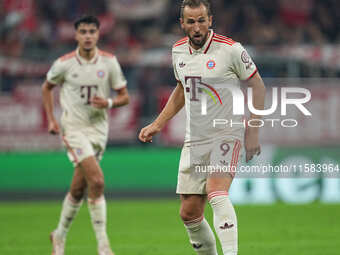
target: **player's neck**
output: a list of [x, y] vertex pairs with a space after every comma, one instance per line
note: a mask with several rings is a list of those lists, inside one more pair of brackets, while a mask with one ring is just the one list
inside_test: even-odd
[[90, 50], [86, 50], [82, 48], [79, 48], [79, 54], [80, 56], [88, 61], [89, 61], [94, 57], [96, 52], [96, 48], [94, 48]]

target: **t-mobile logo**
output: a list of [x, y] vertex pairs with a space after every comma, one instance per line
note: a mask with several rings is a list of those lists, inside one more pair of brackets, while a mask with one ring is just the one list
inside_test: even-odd
[[98, 89], [98, 85], [82, 85], [84, 86], [80, 86], [80, 96], [81, 98], [85, 98], [86, 102], [84, 103], [88, 105], [91, 103], [90, 101], [92, 97], [96, 93]]
[[185, 78], [185, 82], [186, 88], [186, 92], [190, 93], [190, 101], [200, 101], [196, 95], [200, 94], [202, 110], [201, 111], [202, 115], [206, 115], [207, 113], [207, 104], [208, 96], [212, 99], [215, 104], [218, 104], [223, 105], [222, 101], [220, 96], [213, 86], [210, 85], [202, 82], [202, 78], [198, 76], [186, 76]]

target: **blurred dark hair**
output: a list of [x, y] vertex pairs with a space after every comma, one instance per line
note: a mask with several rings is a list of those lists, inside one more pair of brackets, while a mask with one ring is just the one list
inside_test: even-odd
[[74, 24], [75, 29], [79, 29], [78, 28], [81, 23], [90, 24], [95, 24], [98, 29], [99, 29], [100, 25], [100, 23], [97, 17], [96, 17], [92, 15], [85, 15], [83, 16], [82, 16], [75, 21]]
[[180, 17], [183, 18], [183, 12], [185, 7], [188, 6], [191, 8], [199, 7], [202, 3], [206, 8], [208, 13], [209, 18], [212, 15], [211, 10], [211, 6], [209, 0], [183, 0], [182, 5], [181, 3], [180, 13]]

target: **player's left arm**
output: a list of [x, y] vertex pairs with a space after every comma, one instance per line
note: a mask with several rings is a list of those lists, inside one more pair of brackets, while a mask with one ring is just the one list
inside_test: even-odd
[[96, 96], [91, 100], [91, 104], [93, 107], [101, 109], [106, 108], [115, 108], [123, 106], [128, 104], [129, 102], [129, 96], [127, 86], [127, 81], [123, 73], [120, 65], [116, 57], [113, 57], [108, 64], [110, 69], [110, 80], [111, 88], [116, 91], [116, 96], [113, 98], [109, 98], [107, 99]]
[[[256, 120], [260, 120], [262, 116], [251, 113], [249, 118], [252, 119], [252, 126], [248, 126], [246, 130], [245, 137], [246, 160], [247, 162], [252, 159], [254, 155], [258, 155], [261, 153], [261, 149], [259, 141], [259, 125], [256, 124]], [[257, 71], [256, 74], [247, 81], [246, 82], [248, 86], [252, 88], [253, 93], [252, 98], [253, 105], [255, 109], [260, 110], [264, 110], [265, 91], [265, 87], [262, 79], [259, 73]]]
[[106, 99], [98, 96], [94, 96], [91, 100], [91, 105], [96, 108], [100, 109], [107, 108], [115, 108], [123, 106], [128, 104], [130, 100], [127, 87], [125, 85], [125, 87], [118, 89], [114, 90], [116, 91], [116, 95], [114, 98], [110, 98]]
[[[264, 84], [255, 64], [251, 58], [248, 54], [245, 48], [239, 43], [233, 43], [232, 60], [234, 70], [240, 80], [245, 82], [247, 86], [252, 88], [253, 92], [253, 105], [255, 109], [260, 110], [264, 109], [265, 89]], [[248, 126], [245, 133], [245, 139], [246, 161], [247, 162], [252, 159], [254, 155], [260, 155], [261, 149], [259, 142], [259, 127], [254, 127], [260, 125], [256, 125], [254, 119], [261, 119], [261, 116], [251, 113], [250, 118], [252, 121], [252, 127]]]

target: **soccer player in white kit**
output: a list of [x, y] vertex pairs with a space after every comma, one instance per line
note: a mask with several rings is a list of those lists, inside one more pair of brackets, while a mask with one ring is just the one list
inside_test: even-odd
[[[216, 242], [213, 232], [204, 217], [204, 209], [207, 199], [213, 209], [214, 217], [214, 227], [222, 247], [223, 255], [236, 255], [238, 251], [237, 230], [237, 220], [233, 206], [228, 196], [228, 191], [235, 173], [231, 170], [228, 174], [216, 175], [208, 175], [196, 173], [196, 166], [211, 164], [225, 165], [236, 168], [241, 155], [243, 144], [246, 152], [246, 161], [251, 160], [253, 156], [260, 153], [259, 132], [254, 120], [252, 127], [245, 128], [241, 125], [243, 116], [233, 116], [232, 105], [234, 99], [228, 89], [221, 89], [221, 84], [225, 86], [240, 86], [234, 81], [245, 81], [253, 90], [253, 106], [260, 111], [264, 106], [265, 87], [255, 65], [243, 47], [238, 43], [227, 37], [216, 34], [213, 30], [209, 29], [212, 24], [212, 18], [209, 1], [205, 0], [184, 0], [182, 4], [180, 22], [182, 28], [187, 36], [174, 44], [172, 51], [172, 58], [174, 71], [177, 81], [177, 85], [170, 97], [165, 107], [155, 121], [141, 130], [138, 138], [144, 142], [151, 142], [154, 135], [161, 131], [167, 122], [185, 105], [187, 119], [185, 140], [180, 159], [177, 188], [177, 193], [180, 194], [181, 202], [180, 215], [183, 221], [191, 243], [197, 254], [203, 255], [217, 255]], [[212, 125], [213, 119], [222, 116], [239, 125], [216, 127]], [[206, 100], [206, 107], [202, 107], [204, 93], [215, 98], [215, 102]], [[250, 119], [259, 119], [257, 115], [251, 114]], [[205, 110], [208, 114], [202, 115]]]
[[[75, 21], [75, 38], [79, 44], [76, 50], [56, 60], [47, 74], [47, 78], [42, 87], [44, 107], [48, 118], [48, 131], [52, 134], [61, 134], [63, 142], [68, 152], [68, 156], [74, 166], [74, 174], [69, 193], [65, 197], [58, 226], [50, 235], [53, 247], [52, 255], [63, 255], [67, 233], [73, 220], [81, 206], [86, 189], [88, 190], [88, 206], [98, 245], [98, 255], [113, 255], [106, 231], [106, 202], [103, 194], [104, 188], [104, 178], [99, 163], [105, 148], [108, 137], [108, 118], [107, 109], [118, 107], [128, 104], [129, 100], [126, 80], [115, 56], [100, 50], [96, 47], [99, 36], [99, 30], [100, 24], [97, 18], [93, 16], [85, 16]], [[53, 113], [53, 98], [52, 89], [60, 85], [60, 101], [62, 108], [61, 129]], [[116, 96], [111, 100], [110, 95], [111, 88], [115, 90]]]

